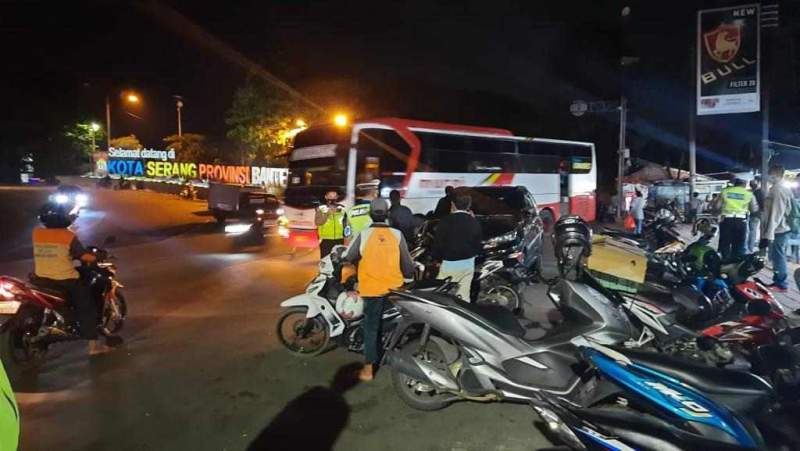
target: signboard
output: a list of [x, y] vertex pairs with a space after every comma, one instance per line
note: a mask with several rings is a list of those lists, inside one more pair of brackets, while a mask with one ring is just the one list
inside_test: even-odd
[[257, 166], [239, 166], [175, 161], [176, 155], [174, 150], [163, 151], [151, 149], [126, 149], [110, 148], [106, 158], [96, 159], [96, 170], [104, 169], [107, 174], [123, 176], [133, 176], [153, 178], [172, 178], [197, 179], [225, 183], [245, 185], [254, 185], [266, 187], [286, 187], [289, 169]]
[[741, 6], [698, 11], [697, 60], [697, 115], [705, 115], [754, 112], [760, 111], [760, 35], [759, 4]]

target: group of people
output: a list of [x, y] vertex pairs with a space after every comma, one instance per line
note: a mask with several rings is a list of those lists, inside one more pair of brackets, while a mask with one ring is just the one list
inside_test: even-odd
[[[364, 303], [364, 319], [363, 323], [365, 364], [358, 374], [361, 381], [371, 381], [380, 358], [381, 320], [388, 302], [386, 297], [390, 290], [399, 288], [405, 281], [414, 278], [415, 265], [409, 251], [409, 242], [413, 240], [415, 219], [410, 209], [402, 204], [400, 191], [391, 191], [389, 201], [377, 196], [377, 185], [359, 193], [359, 200], [348, 210], [338, 203], [339, 194], [335, 191], [325, 193], [325, 203], [317, 208], [315, 218], [320, 239], [320, 257], [325, 258], [336, 245], [343, 245], [346, 237], [349, 243], [343, 259], [357, 265], [358, 291]], [[471, 284], [475, 268], [475, 258], [482, 249], [481, 241], [482, 233], [480, 224], [470, 211], [471, 197], [467, 192], [447, 187], [445, 196], [438, 203], [434, 214], [439, 220], [431, 252], [434, 257], [442, 261], [438, 278], [449, 278], [459, 284], [457, 295], [469, 303]]]
[[718, 250], [723, 259], [740, 257], [748, 253], [763, 250], [767, 252], [772, 263], [774, 273], [771, 288], [776, 291], [785, 291], [788, 287], [787, 277], [786, 246], [791, 231], [790, 218], [794, 200], [792, 190], [783, 183], [785, 171], [781, 165], [772, 165], [768, 173], [768, 192], [763, 189], [758, 178], [751, 181], [749, 190], [745, 181], [738, 178], [733, 185], [722, 190], [712, 205], [712, 211], [720, 213], [719, 242]]

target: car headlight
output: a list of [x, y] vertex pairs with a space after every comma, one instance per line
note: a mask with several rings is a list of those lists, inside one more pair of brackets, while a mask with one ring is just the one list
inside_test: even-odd
[[225, 226], [225, 234], [241, 234], [246, 232], [251, 229], [251, 224], [233, 224]]
[[484, 249], [489, 249], [494, 248], [502, 244], [508, 243], [516, 240], [517, 236], [517, 231], [515, 230], [505, 234], [492, 238], [488, 240], [484, 241]]
[[87, 194], [80, 193], [75, 196], [75, 204], [82, 207], [88, 205], [89, 198]]
[[54, 197], [54, 201], [58, 204], [64, 204], [68, 202], [69, 202], [69, 198], [70, 197], [65, 194], [56, 194]]
[[262, 215], [264, 214], [264, 210], [260, 208], [258, 209], [256, 209], [255, 212], [256, 215]]

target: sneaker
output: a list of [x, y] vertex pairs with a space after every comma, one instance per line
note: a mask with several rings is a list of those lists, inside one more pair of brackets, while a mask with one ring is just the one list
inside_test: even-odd
[[783, 286], [777, 285], [773, 283], [767, 286], [770, 290], [774, 292], [785, 293], [788, 289], [788, 288]]
[[363, 382], [367, 382], [372, 381], [374, 377], [373, 366], [372, 364], [365, 364], [361, 369], [358, 374], [358, 379]]

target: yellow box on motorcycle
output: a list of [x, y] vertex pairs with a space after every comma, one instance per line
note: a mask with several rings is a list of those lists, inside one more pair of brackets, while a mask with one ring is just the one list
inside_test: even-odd
[[647, 257], [643, 250], [629, 244], [615, 240], [601, 234], [593, 235], [592, 253], [587, 262], [587, 268], [602, 285], [610, 289], [636, 293], [644, 282], [647, 268]]

